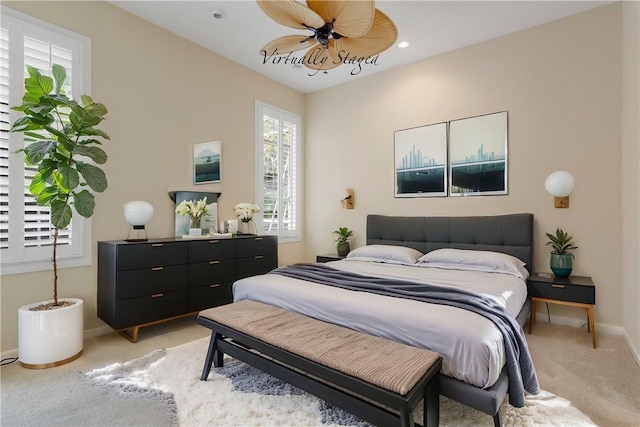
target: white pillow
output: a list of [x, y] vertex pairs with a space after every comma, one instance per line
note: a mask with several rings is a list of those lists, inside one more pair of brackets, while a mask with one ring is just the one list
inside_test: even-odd
[[510, 255], [498, 252], [488, 251], [465, 250], [445, 248], [432, 251], [422, 256], [418, 261], [418, 266], [429, 267], [434, 267], [446, 269], [467, 270], [510, 274], [525, 280], [530, 275], [525, 267], [526, 263], [519, 259]]
[[409, 247], [388, 245], [367, 245], [355, 249], [348, 253], [346, 260], [365, 261], [386, 263], [399, 264], [407, 264], [414, 265], [423, 254], [419, 251]]

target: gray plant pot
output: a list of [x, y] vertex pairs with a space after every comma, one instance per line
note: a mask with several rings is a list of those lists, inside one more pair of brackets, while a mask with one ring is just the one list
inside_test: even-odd
[[345, 257], [350, 251], [350, 246], [349, 242], [345, 242], [347, 243], [341, 243], [337, 244], [337, 250], [338, 256]]

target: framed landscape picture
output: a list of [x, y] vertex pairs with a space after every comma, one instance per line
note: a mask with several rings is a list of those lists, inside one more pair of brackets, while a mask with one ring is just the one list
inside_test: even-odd
[[502, 195], [507, 194], [508, 120], [507, 111], [484, 115], [450, 121], [449, 128], [450, 186], [449, 191], [450, 197], [480, 195]]
[[447, 122], [428, 125], [396, 131], [394, 135], [395, 191], [395, 198], [447, 196]]
[[193, 168], [194, 184], [201, 184], [221, 181], [221, 141], [210, 141], [193, 144]]

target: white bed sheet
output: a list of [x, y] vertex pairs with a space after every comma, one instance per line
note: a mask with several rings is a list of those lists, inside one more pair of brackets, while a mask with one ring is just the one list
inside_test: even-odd
[[[491, 321], [475, 313], [453, 307], [342, 289], [291, 278], [275, 274], [247, 277], [236, 282], [233, 287], [234, 301], [249, 299], [277, 306], [322, 320], [411, 345], [436, 351], [443, 356], [442, 373], [481, 388], [489, 387], [496, 382], [505, 363], [505, 355], [502, 335]], [[459, 288], [482, 294], [492, 298], [507, 309], [513, 316], [517, 315], [526, 300], [526, 283], [520, 278], [506, 274], [441, 269], [346, 260], [326, 264], [335, 268], [373, 276], [397, 278]]]

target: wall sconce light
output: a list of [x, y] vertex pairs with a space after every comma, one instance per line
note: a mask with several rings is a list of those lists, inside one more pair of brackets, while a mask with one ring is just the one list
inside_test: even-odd
[[[148, 239], [146, 232], [145, 226], [151, 219], [155, 210], [152, 205], [145, 201], [131, 201], [123, 204], [124, 216], [127, 223], [131, 226], [127, 237], [126, 241], [147, 241]], [[131, 235], [133, 229], [134, 236]]]
[[354, 207], [354, 190], [352, 189], [346, 189], [346, 191], [347, 195], [341, 200], [342, 206], [345, 209], [353, 209]]
[[545, 188], [547, 192], [554, 196], [554, 208], [569, 208], [569, 196], [575, 187], [575, 179], [571, 173], [564, 171], [557, 171], [550, 174], [545, 181]]

